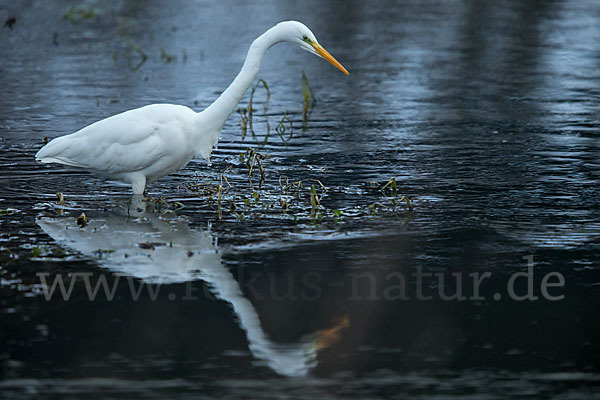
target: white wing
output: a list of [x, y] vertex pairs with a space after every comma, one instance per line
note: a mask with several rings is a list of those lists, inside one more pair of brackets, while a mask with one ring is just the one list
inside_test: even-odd
[[165, 157], [175, 157], [191, 152], [188, 132], [190, 120], [196, 113], [185, 106], [165, 104], [154, 104], [125, 112], [102, 120], [88, 126], [75, 133], [54, 139], [40, 150], [35, 159], [43, 163], [56, 163], [113, 174], [138, 171], [154, 164]]

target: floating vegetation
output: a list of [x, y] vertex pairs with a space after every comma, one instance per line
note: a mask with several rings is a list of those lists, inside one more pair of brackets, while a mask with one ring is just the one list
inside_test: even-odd
[[[377, 190], [382, 194], [382, 201], [373, 202], [368, 207], [369, 215], [376, 215], [383, 212], [391, 213], [397, 216], [397, 209], [400, 204], [405, 202], [409, 212], [413, 210], [413, 206], [409, 198], [403, 195], [399, 195], [396, 179], [393, 176], [387, 183]], [[371, 185], [375, 184], [380, 185], [378, 183], [370, 181], [369, 184]]]
[[[50, 246], [43, 244], [38, 245], [30, 247], [31, 251], [31, 259], [39, 261], [62, 259], [68, 256], [63, 249]], [[16, 259], [20, 258], [16, 254], [9, 249], [5, 249], [8, 250], [11, 258], [9, 261], [9, 263]], [[27, 246], [22, 246], [22, 248], [27, 248]]]
[[0, 216], [3, 216], [12, 214], [17, 212], [18, 210], [14, 208], [9, 207], [5, 209], [0, 209]]
[[[148, 55], [144, 52], [136, 41], [132, 39], [128, 39], [128, 40], [124, 42], [124, 48], [125, 58], [127, 62], [128, 68], [133, 72], [137, 72], [145, 63], [148, 59]], [[118, 64], [119, 55], [119, 51], [115, 49], [112, 53], [112, 59], [115, 64]]]
[[253, 148], [249, 147], [244, 155], [244, 159], [246, 164], [248, 168], [248, 174], [249, 180], [251, 187], [253, 186], [252, 181], [252, 176], [254, 169], [254, 165], [256, 164], [260, 173], [260, 179], [259, 188], [262, 187], [265, 177], [265, 170], [262, 164], [262, 160], [264, 160], [268, 157], [266, 155], [256, 152]]
[[100, 11], [90, 6], [75, 4], [76, 5], [71, 5], [67, 12], [62, 16], [74, 25], [81, 23], [82, 21], [94, 19], [100, 15]]
[[83, 212], [77, 217], [76, 221], [77, 225], [81, 227], [81, 228], [85, 227], [88, 223], [89, 222], [89, 218]]
[[[368, 189], [354, 190], [345, 187], [335, 188], [327, 187], [321, 180], [311, 177], [293, 180], [283, 174], [269, 180], [267, 157], [250, 146], [245, 153], [240, 154], [238, 159], [231, 159], [224, 172], [211, 182], [204, 178], [201, 183], [186, 186], [203, 197], [209, 207], [216, 211], [217, 220], [243, 220], [250, 217], [254, 219], [271, 218], [282, 218], [290, 220], [295, 224], [317, 225], [322, 224], [336, 224], [354, 221], [358, 218], [381, 217], [406, 217], [406, 210], [399, 206], [405, 203], [410, 214], [413, 206], [409, 199], [399, 193], [398, 185], [394, 177], [383, 183], [367, 182]], [[333, 207], [336, 200], [330, 198], [332, 194], [344, 196], [345, 201], [351, 203], [346, 207]], [[369, 192], [381, 198], [377, 202], [368, 201], [366, 197]], [[258, 186], [253, 183], [258, 172], [260, 176], [260, 182]], [[356, 191], [356, 197], [348, 199], [348, 194]], [[247, 184], [239, 178], [244, 175], [248, 177]]]
[[[301, 204], [306, 197], [310, 206], [309, 217], [312, 223], [322, 222], [323, 214], [321, 211], [321, 200], [327, 192], [325, 185], [319, 180], [310, 178], [302, 180], [290, 182], [287, 176], [281, 175], [279, 179], [280, 192], [282, 196], [281, 201], [282, 212], [287, 213], [290, 209], [290, 204], [294, 201]], [[294, 221], [297, 222], [297, 217]]]
[[311, 206], [310, 215], [312, 223], [320, 222], [322, 219], [322, 215], [319, 211], [321, 206], [320, 201], [320, 197], [317, 193], [314, 185], [311, 185], [310, 192], [310, 200]]
[[[124, 49], [125, 57], [129, 69], [133, 72], [137, 72], [145, 63], [148, 59], [147, 53], [141, 49], [141, 47], [135, 39], [138, 29], [137, 23], [125, 17], [118, 16], [116, 20], [116, 31], [118, 36], [122, 38], [121, 48]], [[119, 50], [115, 49], [112, 53], [112, 58], [116, 65], [119, 57]], [[161, 59], [163, 55], [164, 49], [161, 49]]]
[[393, 176], [380, 190], [389, 200], [393, 206], [394, 211], [400, 202], [405, 202], [410, 211], [414, 209], [410, 201], [407, 197], [403, 195], [399, 198], [398, 197], [397, 183], [395, 178]]
[[185, 207], [183, 203], [177, 201], [173, 202], [166, 199], [162, 195], [155, 198], [150, 198], [146, 199], [146, 203], [153, 207], [155, 211], [163, 215], [169, 213], [176, 214], [177, 211]]
[[336, 222], [336, 223], [341, 221], [341, 218], [343, 213], [341, 210], [335, 209], [331, 211], [333, 212], [332, 213], [334, 218], [334, 222]]
[[[186, 188], [197, 193], [216, 214], [218, 220], [244, 220], [251, 216], [254, 220], [262, 218], [282, 218], [291, 220], [295, 224], [306, 224], [313, 225], [330, 223], [335, 224], [354, 221], [358, 218], [369, 218], [374, 216], [399, 217], [401, 213], [409, 220], [405, 210], [399, 206], [406, 203], [409, 213], [414, 209], [408, 197], [400, 194], [397, 182], [394, 177], [383, 183], [369, 181], [359, 184], [367, 189], [345, 187], [329, 188], [320, 180], [310, 176], [315, 170], [310, 166], [306, 172], [310, 177], [292, 180], [287, 175], [277, 175], [277, 180], [268, 177], [268, 156], [249, 146], [244, 153], [240, 153], [238, 157], [230, 158], [226, 167], [221, 174], [208, 181], [203, 177], [201, 183], [187, 185]], [[261, 146], [266, 143], [270, 134], [267, 113], [271, 94], [266, 81], [260, 78], [252, 88], [247, 106], [237, 110], [241, 117], [242, 141], [250, 134]], [[255, 107], [257, 91], [262, 88], [266, 93], [263, 108], [263, 115], [266, 121], [266, 132], [260, 140], [255, 130], [253, 119], [257, 111]], [[316, 102], [314, 94], [304, 71], [302, 77], [303, 111], [303, 126], [305, 129], [310, 114]], [[285, 111], [274, 130], [286, 146], [293, 136], [293, 123]], [[339, 200], [330, 199], [330, 193], [333, 189], [350, 204], [340, 207]], [[356, 193], [355, 198], [348, 199], [348, 195]], [[373, 202], [373, 194], [377, 197], [377, 201]], [[247, 182], [242, 178], [247, 176]], [[258, 185], [254, 184], [258, 178]]]
[[40, 247], [37, 246], [32, 248], [32, 256], [36, 258], [38, 258], [42, 255], [42, 251], [41, 251]]
[[[138, 32], [138, 27], [136, 22], [121, 16], [116, 16], [116, 33], [122, 40], [119, 49], [113, 49], [111, 56], [116, 65], [119, 58], [119, 54], [123, 52], [129, 68], [132, 72], [137, 72], [145, 63], [148, 59], [147, 53], [141, 49], [134, 37]], [[99, 9], [89, 6], [76, 4], [71, 6], [63, 17], [75, 25], [83, 21], [94, 19], [101, 16], [104, 13]], [[161, 59], [167, 63], [175, 60], [175, 56], [168, 53], [163, 49], [161, 49]], [[53, 44], [58, 45], [56, 34], [53, 38]]]
[[[128, 40], [126, 43], [126, 49], [127, 59], [128, 65], [132, 72], [137, 72], [144, 64], [148, 58], [147, 54], [141, 49], [138, 43], [133, 40]], [[136, 53], [139, 57], [139, 58], [136, 62], [135, 57]]]
[[165, 63], [166, 64], [173, 62], [172, 61], [176, 60], [176, 56], [170, 54], [166, 52], [167, 51], [163, 48], [161, 48], [160, 51], [160, 57]]

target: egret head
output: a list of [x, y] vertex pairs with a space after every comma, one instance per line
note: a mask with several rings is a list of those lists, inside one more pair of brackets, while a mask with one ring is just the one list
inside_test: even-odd
[[347, 75], [350, 73], [328, 52], [319, 44], [315, 36], [310, 29], [300, 22], [294, 21], [286, 21], [279, 24], [286, 32], [286, 41], [289, 41], [298, 44], [301, 48], [326, 60]]

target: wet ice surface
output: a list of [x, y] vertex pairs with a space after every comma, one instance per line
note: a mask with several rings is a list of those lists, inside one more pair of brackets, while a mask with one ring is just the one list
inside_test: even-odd
[[[188, 4], [168, 9], [153, 3], [122, 2], [113, 9], [94, 2], [96, 17], [73, 24], [62, 17], [70, 8], [67, 2], [37, 2], [0, 8], [1, 18], [16, 17], [14, 26], [1, 31], [3, 95], [0, 100], [0, 209], [13, 208], [0, 218], [1, 391], [13, 397], [46, 396], [151, 397], [272, 397], [345, 396], [383, 398], [406, 395], [449, 398], [471, 394], [480, 398], [560, 396], [578, 398], [598, 394], [599, 201], [600, 147], [598, 122], [600, 70], [598, 54], [600, 6], [591, 1], [535, 3], [357, 3], [297, 4]], [[260, 72], [272, 91], [267, 115], [272, 133], [266, 145], [260, 147], [249, 135], [243, 142], [237, 113], [228, 120], [210, 167], [200, 160], [150, 186], [148, 195], [184, 205], [174, 214], [150, 203], [144, 212], [128, 205], [130, 189], [77, 171], [36, 165], [32, 158], [44, 140], [72, 132], [103, 117], [153, 102], [172, 102], [200, 109], [211, 103], [237, 73], [250, 41], [273, 23], [294, 17], [311, 27], [323, 45], [351, 71], [348, 78], [323, 62], [286, 44], [270, 49]], [[552, 295], [565, 295], [563, 300], [518, 301], [507, 298], [507, 283], [512, 273], [527, 271], [527, 256], [533, 256], [535, 296], [546, 273], [559, 271], [564, 277], [565, 287], [549, 289]], [[465, 295], [474, 293], [468, 273], [492, 273], [481, 287], [482, 300], [442, 301], [437, 278], [428, 280], [424, 290], [433, 300], [416, 299], [414, 272], [444, 273], [447, 294], [458, 290], [452, 273], [462, 273]], [[45, 300], [38, 272], [48, 279], [79, 273], [69, 300]], [[262, 161], [267, 174], [260, 190], [255, 170], [252, 189], [241, 156], [249, 146], [270, 157]], [[305, 71], [317, 99], [306, 130], [302, 130], [301, 70]], [[234, 188], [222, 194], [222, 219], [199, 185], [219, 184], [223, 171]], [[272, 131], [286, 110], [296, 129], [287, 146]], [[390, 191], [378, 190], [394, 176], [399, 193], [412, 199], [412, 213], [402, 202], [392, 211]], [[89, 301], [84, 276], [93, 287], [101, 278], [115, 291], [111, 301], [103, 294]], [[262, 109], [264, 93], [259, 89], [254, 129], [262, 136], [266, 127]], [[311, 215], [310, 184], [319, 192], [321, 220]], [[305, 184], [282, 193], [280, 177]], [[396, 297], [400, 274], [407, 279], [406, 299]], [[84, 211], [91, 221], [81, 229], [75, 220]], [[56, 206], [56, 191], [65, 194], [65, 206]], [[281, 200], [291, 201], [289, 213], [281, 213]], [[515, 292], [524, 294], [526, 282], [519, 279]], [[134, 43], [148, 56], [135, 72], [142, 59]]]

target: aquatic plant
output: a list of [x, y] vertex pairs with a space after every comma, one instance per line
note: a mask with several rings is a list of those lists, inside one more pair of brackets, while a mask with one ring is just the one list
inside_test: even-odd
[[253, 106], [254, 104], [254, 97], [257, 89], [262, 86], [266, 92], [266, 98], [263, 107], [263, 115], [265, 119], [266, 131], [264, 138], [260, 143], [263, 144], [267, 142], [270, 134], [270, 126], [267, 115], [268, 107], [271, 95], [269, 87], [267, 83], [264, 79], [258, 79], [257, 83], [251, 88], [250, 96], [246, 107], [241, 107], [236, 110], [240, 114], [242, 134], [241, 141], [245, 140], [248, 129], [249, 128], [252, 138], [258, 141], [258, 137], [254, 129], [253, 115], [256, 110]]
[[17, 210], [17, 209], [9, 207], [5, 209], [0, 209], [0, 216], [3, 216], [12, 214], [18, 211]]
[[[293, 124], [291, 119], [287, 115], [287, 111], [285, 111], [280, 121], [276, 126], [275, 130], [284, 144], [285, 144], [287, 148], [287, 143], [292, 139], [293, 133]], [[286, 139], [286, 133], [288, 136]]]
[[87, 6], [78, 4], [75, 4], [70, 6], [66, 13], [62, 16], [74, 25], [76, 25], [86, 20], [94, 19], [100, 15], [101, 11], [91, 6]]
[[163, 48], [161, 48], [160, 51], [160, 57], [165, 63], [166, 64], [173, 62], [172, 61], [176, 60], [176, 56], [170, 54], [166, 52], [167, 51]]
[[303, 120], [302, 125], [303, 131], [306, 130], [308, 123], [308, 119], [316, 101], [312, 88], [309, 84], [308, 79], [304, 71], [302, 71], [302, 84], [303, 106]]

